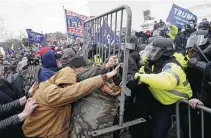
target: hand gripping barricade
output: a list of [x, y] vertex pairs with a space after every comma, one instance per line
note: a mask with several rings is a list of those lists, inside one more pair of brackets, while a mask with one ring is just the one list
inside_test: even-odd
[[[177, 102], [176, 107], [176, 122], [177, 126], [176, 124], [177, 132], [177, 138], [181, 138], [180, 123], [180, 104], [184, 103], [188, 105], [188, 101], [186, 100], [181, 100]], [[201, 138], [204, 138], [205, 134], [204, 136], [204, 112], [206, 112], [210, 114], [211, 114], [211, 109], [204, 106], [197, 105], [196, 108], [200, 110], [201, 118]], [[189, 129], [189, 138], [193, 137], [191, 135], [191, 110], [189, 105], [188, 107], [188, 121], [189, 125], [188, 123]]]
[[[134, 45], [130, 44], [132, 14], [130, 7], [126, 5], [124, 5], [103, 14], [99, 16], [93, 18], [85, 22], [83, 32], [84, 36], [83, 41], [84, 43], [82, 53], [85, 59], [91, 61], [95, 63], [101, 63], [106, 61], [110, 56], [115, 55], [117, 56], [123, 69], [121, 87], [123, 91], [119, 99], [120, 101], [119, 124], [111, 127], [98, 130], [90, 133], [93, 137], [102, 135], [111, 132], [115, 131], [131, 126], [141, 123], [145, 122], [145, 119], [142, 118], [128, 122], [123, 122], [124, 113], [125, 95], [130, 95], [130, 90], [126, 87], [128, 67], [129, 50], [134, 49]], [[120, 60], [120, 55], [123, 55], [123, 60]]]

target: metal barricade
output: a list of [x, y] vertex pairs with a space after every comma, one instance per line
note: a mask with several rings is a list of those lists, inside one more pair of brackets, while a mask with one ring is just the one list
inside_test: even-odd
[[[124, 114], [125, 94], [130, 93], [130, 90], [126, 87], [127, 79], [128, 66], [129, 50], [134, 49], [134, 45], [130, 44], [131, 31], [131, 27], [132, 13], [130, 7], [126, 5], [123, 5], [119, 7], [103, 14], [99, 16], [93, 18], [85, 22], [83, 31], [84, 35], [82, 54], [86, 60], [92, 61], [96, 63], [102, 63], [106, 61], [111, 55], [116, 55], [121, 63], [121, 66], [123, 70], [122, 76], [121, 87], [123, 91], [121, 94], [120, 102], [119, 125], [114, 126], [107, 128], [91, 132], [91, 135], [95, 137], [100, 135], [118, 130], [134, 125], [144, 122], [146, 120], [142, 118], [128, 122], [123, 123]], [[120, 59], [121, 55], [124, 57], [122, 62]], [[125, 34], [123, 32], [125, 28]]]
[[[176, 116], [177, 132], [177, 138], [181, 138], [180, 125], [180, 104], [182, 103], [189, 104], [187, 100], [181, 100], [177, 102], [176, 107]], [[211, 114], [211, 109], [204, 106], [197, 105], [196, 108], [199, 109], [200, 109], [201, 113], [201, 138], [204, 138], [204, 111]], [[189, 138], [191, 138], [191, 111], [190, 111], [191, 109], [190, 108], [192, 107], [188, 106], [188, 119], [189, 123], [188, 121], [189, 125], [188, 123], [189, 129]]]

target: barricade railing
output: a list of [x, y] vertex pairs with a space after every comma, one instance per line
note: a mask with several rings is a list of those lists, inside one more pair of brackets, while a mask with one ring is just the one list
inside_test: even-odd
[[121, 93], [120, 102], [119, 120], [119, 124], [111, 127], [91, 132], [91, 136], [98, 136], [107, 133], [115, 131], [134, 125], [145, 122], [145, 119], [141, 118], [128, 122], [123, 122], [124, 114], [125, 98], [125, 94], [130, 94], [130, 90], [126, 86], [127, 80], [128, 66], [129, 50], [134, 49], [134, 45], [130, 43], [131, 32], [131, 28], [132, 14], [130, 7], [126, 5], [121, 6], [103, 14], [99, 16], [92, 18], [84, 23], [83, 35], [83, 39], [84, 44], [82, 50], [82, 54], [86, 60], [93, 61], [98, 63], [102, 63], [106, 61], [112, 54], [118, 57], [121, 66], [123, 70], [122, 75], [121, 82], [120, 86], [121, 86], [123, 92]]
[[[176, 122], [177, 128], [176, 126], [177, 130], [177, 138], [181, 138], [181, 134], [180, 121], [180, 104], [184, 103], [188, 105], [188, 121], [189, 125], [188, 123], [189, 129], [189, 138], [193, 137], [191, 135], [191, 107], [189, 106], [189, 102], [186, 100], [181, 100], [177, 102], [176, 107]], [[207, 113], [211, 114], [211, 109], [204, 106], [198, 105], [196, 105], [196, 109], [199, 109], [201, 114], [201, 138], [204, 138], [204, 112], [208, 112]]]

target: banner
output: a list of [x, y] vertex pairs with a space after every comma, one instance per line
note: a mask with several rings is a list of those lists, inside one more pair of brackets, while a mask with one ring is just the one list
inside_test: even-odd
[[197, 16], [192, 13], [192, 12], [188, 10], [178, 6], [178, 5], [173, 4], [172, 8], [166, 21], [170, 23], [175, 25], [180, 28], [185, 25], [188, 24], [188, 21], [193, 19], [194, 20], [197, 22]]
[[108, 23], [104, 21], [96, 36], [95, 37], [95, 42], [98, 43], [98, 42], [102, 44], [109, 44], [111, 45], [116, 44], [120, 44], [120, 36], [116, 34], [115, 33], [108, 24]]
[[86, 20], [88, 20], [88, 17], [84, 15], [81, 15], [79, 14], [65, 9], [66, 22], [67, 26], [67, 31], [68, 35], [74, 36], [77, 37], [83, 37], [83, 25]]
[[36, 32], [34, 32], [30, 29], [26, 29], [26, 31], [28, 35], [28, 41], [34, 43], [32, 42], [37, 43], [43, 43], [45, 38], [44, 35]]

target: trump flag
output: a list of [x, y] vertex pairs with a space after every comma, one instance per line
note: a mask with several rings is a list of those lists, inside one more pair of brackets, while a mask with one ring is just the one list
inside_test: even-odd
[[68, 35], [74, 36], [77, 37], [83, 37], [83, 25], [86, 20], [88, 20], [88, 16], [82, 15], [65, 9], [66, 23], [67, 27], [67, 31]]
[[177, 5], [173, 4], [172, 8], [166, 21], [170, 23], [175, 25], [180, 28], [185, 25], [189, 23], [187, 22], [190, 20], [195, 20], [196, 23], [197, 21], [197, 16], [192, 13], [192, 12], [187, 9], [185, 9]]
[[43, 36], [45, 35], [35, 32], [34, 32], [30, 29], [26, 29], [26, 31], [28, 35], [28, 41], [34, 43], [32, 42], [37, 43], [42, 43], [43, 42], [45, 37]]

